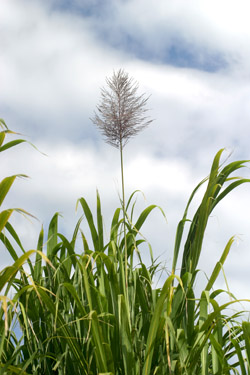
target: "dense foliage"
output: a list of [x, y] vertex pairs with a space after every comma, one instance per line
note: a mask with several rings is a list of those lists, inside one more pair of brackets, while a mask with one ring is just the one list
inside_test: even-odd
[[[72, 238], [68, 239], [58, 229], [59, 214], [55, 214], [50, 223], [47, 236], [41, 228], [36, 249], [27, 251], [23, 248], [20, 237], [8, 220], [14, 209], [3, 210], [0, 214], [0, 231], [1, 251], [7, 251], [13, 257], [13, 265], [1, 270], [0, 277], [1, 302], [0, 315], [0, 374], [111, 374], [115, 375], [186, 374], [250, 374], [250, 323], [239, 319], [240, 313], [227, 316], [227, 308], [237, 301], [231, 299], [221, 306], [219, 301], [222, 291], [213, 289], [216, 280], [227, 257], [234, 239], [229, 240], [201, 295], [195, 295], [194, 284], [197, 274], [197, 267], [202, 251], [202, 245], [208, 220], [215, 206], [234, 189], [249, 180], [235, 177], [231, 174], [245, 165], [246, 161], [236, 161], [220, 167], [221, 149], [214, 158], [209, 176], [195, 188], [177, 228], [173, 256], [172, 270], [161, 288], [154, 288], [153, 279], [159, 266], [152, 257], [152, 264], [147, 268], [140, 255], [140, 247], [145, 241], [140, 232], [145, 221], [150, 219], [150, 213], [157, 207], [152, 205], [143, 210], [137, 219], [133, 218], [135, 192], [129, 199], [124, 212], [122, 206], [114, 212], [108, 241], [104, 240], [103, 222], [100, 198], [98, 192], [95, 219], [85, 199], [80, 198], [78, 203], [91, 232], [91, 239], [81, 230], [81, 219], [77, 222]], [[192, 219], [188, 218], [189, 207], [198, 189], [205, 183], [206, 189], [203, 198]], [[4, 151], [24, 140], [16, 140], [4, 144], [6, 134], [11, 133], [1, 119], [0, 152]], [[4, 178], [0, 185], [0, 205], [1, 205], [17, 175]], [[80, 235], [83, 251], [76, 251], [76, 242]], [[182, 256], [182, 266], [179, 273], [176, 266]], [[183, 238], [185, 225], [189, 226], [187, 237]], [[35, 255], [35, 261], [31, 261], [31, 254]]]

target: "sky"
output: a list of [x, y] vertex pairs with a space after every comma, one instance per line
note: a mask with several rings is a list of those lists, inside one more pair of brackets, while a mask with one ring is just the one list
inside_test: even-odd
[[[28, 144], [21, 145], [1, 155], [0, 178], [21, 172], [27, 174], [30, 179], [18, 179], [8, 195], [3, 207], [21, 207], [36, 216], [38, 220], [28, 220], [15, 213], [11, 221], [27, 249], [35, 248], [41, 224], [46, 228], [54, 213], [61, 212], [60, 231], [70, 237], [81, 211], [75, 209], [77, 199], [84, 196], [94, 213], [97, 188], [101, 196], [105, 227], [108, 234], [112, 215], [119, 205], [120, 175], [119, 152], [104, 142], [98, 130], [90, 120], [100, 99], [100, 88], [105, 86], [105, 79], [113, 74], [114, 70], [123, 69], [138, 82], [140, 92], [150, 96], [148, 103], [150, 117], [155, 120], [150, 126], [129, 142], [124, 151], [126, 197], [138, 189], [137, 213], [151, 204], [159, 205], [166, 214], [167, 222], [159, 210], [155, 210], [141, 231], [152, 245], [154, 254], [165, 268], [165, 278], [171, 267], [176, 227], [183, 214], [188, 198], [198, 182], [208, 175], [213, 158], [219, 149], [225, 148], [222, 160], [250, 159], [249, 141], [250, 137], [250, 26], [249, 22], [250, 4], [248, 0], [156, 0], [0, 0], [0, 117], [4, 119], [10, 129], [20, 133], [42, 152], [37, 151]], [[230, 290], [239, 298], [250, 298], [248, 280], [250, 261], [250, 186], [244, 185], [234, 192], [217, 207], [210, 219], [205, 238], [200, 265], [202, 270], [199, 283], [203, 285], [219, 258], [230, 236], [237, 235], [225, 267], [225, 271]], [[1, 247], [1, 267], [12, 262]], [[194, 202], [189, 215], [190, 220], [202, 196], [202, 190]], [[226, 288], [225, 282], [222, 276], [216, 286]], [[143, 248], [143, 258], [148, 262], [148, 250]], [[249, 178], [249, 167], [240, 173]]]

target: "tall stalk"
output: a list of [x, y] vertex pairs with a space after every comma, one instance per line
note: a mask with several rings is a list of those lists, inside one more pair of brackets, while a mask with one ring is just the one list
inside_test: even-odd
[[104, 136], [106, 142], [120, 150], [121, 179], [122, 191], [123, 228], [124, 236], [124, 248], [125, 286], [124, 295], [128, 296], [128, 257], [126, 231], [126, 215], [125, 192], [123, 158], [123, 150], [129, 139], [138, 134], [138, 132], [148, 126], [153, 121], [148, 119], [144, 114], [148, 111], [145, 107], [148, 100], [145, 94], [137, 96], [138, 85], [133, 79], [129, 78], [128, 74], [120, 69], [117, 73], [115, 71], [112, 77], [105, 80], [109, 89], [103, 88], [101, 90], [101, 103], [97, 106], [98, 114], [95, 111], [95, 115], [92, 121], [101, 131]]
[[121, 175], [122, 195], [122, 202], [123, 218], [123, 222], [124, 242], [124, 247], [125, 255], [124, 253], [125, 261], [125, 279], [126, 295], [128, 292], [128, 272], [127, 267], [128, 263], [127, 248], [126, 227], [126, 217], [125, 198], [125, 189], [124, 178], [123, 159], [123, 151], [122, 142], [120, 148], [120, 153], [121, 171]]

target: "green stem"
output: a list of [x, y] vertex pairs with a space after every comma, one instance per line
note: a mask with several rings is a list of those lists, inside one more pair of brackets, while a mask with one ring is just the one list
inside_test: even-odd
[[124, 245], [125, 255], [124, 253], [125, 259], [125, 291], [126, 296], [128, 292], [128, 272], [127, 267], [128, 263], [127, 254], [127, 247], [126, 230], [126, 226], [125, 219], [126, 221], [125, 206], [125, 194], [124, 179], [123, 160], [123, 152], [122, 139], [120, 142], [120, 153], [121, 167], [121, 171], [122, 191], [122, 204], [123, 216], [123, 220], [124, 240]]

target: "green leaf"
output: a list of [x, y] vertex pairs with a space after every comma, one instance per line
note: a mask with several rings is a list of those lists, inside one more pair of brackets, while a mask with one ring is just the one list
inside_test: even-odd
[[[33, 276], [35, 281], [39, 282], [40, 279], [41, 281], [42, 273], [42, 259], [41, 255], [37, 252], [36, 257]], [[44, 231], [42, 226], [39, 236], [37, 245], [37, 249], [41, 252], [43, 251], [44, 241]]]
[[89, 207], [85, 199], [84, 198], [80, 198], [78, 201], [82, 206], [83, 210], [87, 220], [92, 237], [92, 239], [95, 251], [98, 251], [99, 249], [99, 239], [96, 228], [94, 224], [93, 216]]
[[17, 176], [15, 175], [13, 176], [7, 177], [3, 179], [0, 183], [0, 207], [2, 203], [7, 194], [11, 187]]
[[2, 152], [17, 145], [25, 142], [26, 144], [26, 141], [22, 139], [18, 139], [11, 141], [7, 143], [2, 146], [0, 146], [0, 152]]
[[[165, 300], [170, 296], [170, 288], [173, 281], [176, 277], [175, 275], [172, 275], [168, 277], [168, 278], [165, 282], [162, 288], [162, 290], [159, 298], [156, 304], [154, 313], [153, 314], [149, 330], [146, 346], [145, 362], [143, 368], [143, 375], [147, 375], [150, 374], [153, 354], [154, 350], [155, 340], [160, 320]], [[181, 280], [177, 277], [177, 278], [181, 284]]]
[[61, 215], [58, 213], [59, 212], [55, 213], [50, 222], [48, 232], [47, 252], [47, 256], [50, 258], [54, 249], [57, 245], [58, 225], [58, 217]]
[[7, 209], [9, 210], [5, 210], [1, 212], [0, 213], [0, 232], [2, 231], [10, 217], [13, 211], [13, 209]]
[[95, 344], [95, 353], [98, 369], [98, 373], [101, 372], [108, 372], [109, 370], [107, 367], [106, 355], [103, 344], [104, 342], [98, 320], [97, 316], [96, 311], [91, 311], [89, 315], [89, 318], [91, 322], [91, 329], [93, 337], [93, 340]]
[[9, 129], [8, 128], [5, 122], [1, 117], [0, 119], [0, 127], [1, 127], [5, 129]]
[[247, 357], [248, 367], [249, 369], [250, 361], [250, 323], [245, 321], [243, 322], [242, 323], [243, 335], [244, 337], [246, 353]]
[[124, 375], [134, 374], [135, 363], [133, 345], [132, 347], [132, 342], [130, 326], [130, 320], [128, 314], [128, 306], [125, 299], [123, 295], [119, 295], [118, 298], [119, 321], [119, 327], [121, 338], [121, 348], [124, 367]]
[[3, 143], [5, 138], [6, 133], [3, 131], [1, 132], [0, 133], [0, 148]]
[[215, 267], [205, 289], [206, 291], [210, 291], [214, 284], [217, 278], [228, 255], [235, 238], [234, 236], [232, 237], [231, 237], [227, 244], [219, 261], [217, 262]]
[[98, 245], [99, 251], [102, 251], [104, 249], [103, 234], [103, 223], [101, 209], [101, 203], [99, 193], [97, 189], [97, 221], [98, 235], [98, 239], [99, 243]]

